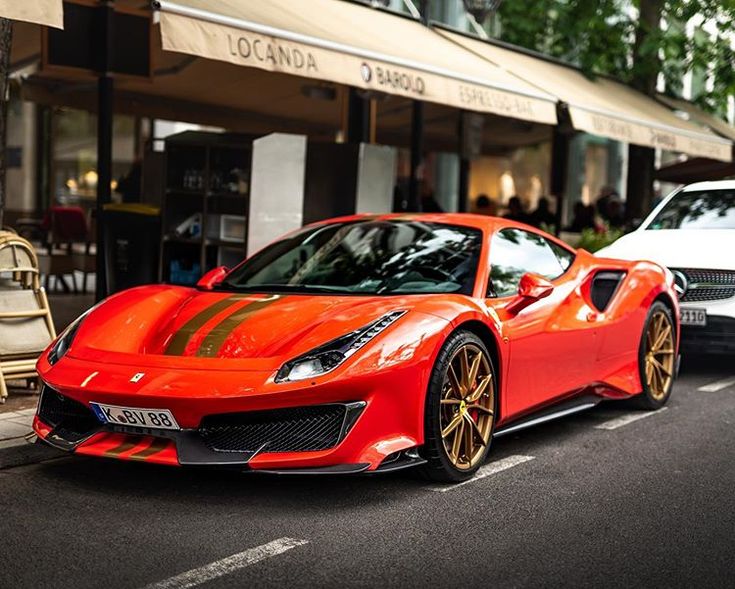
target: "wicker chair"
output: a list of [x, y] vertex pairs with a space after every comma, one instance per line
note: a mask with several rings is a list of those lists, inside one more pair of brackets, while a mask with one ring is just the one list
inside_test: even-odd
[[4, 403], [8, 395], [6, 380], [35, 379], [37, 375], [35, 365], [38, 357], [56, 336], [48, 301], [44, 290], [40, 284], [38, 260], [33, 248], [28, 241], [10, 232], [0, 231], [0, 403]]

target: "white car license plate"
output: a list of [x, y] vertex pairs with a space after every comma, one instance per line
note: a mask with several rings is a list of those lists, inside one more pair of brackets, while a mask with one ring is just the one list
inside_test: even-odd
[[706, 326], [707, 322], [707, 315], [705, 309], [689, 308], [681, 308], [681, 324], [689, 326]]
[[180, 428], [172, 414], [169, 410], [159, 409], [124, 407], [92, 402], [91, 405], [97, 416], [101, 421], [112, 424], [148, 428], [152, 428], [172, 430], [179, 430]]

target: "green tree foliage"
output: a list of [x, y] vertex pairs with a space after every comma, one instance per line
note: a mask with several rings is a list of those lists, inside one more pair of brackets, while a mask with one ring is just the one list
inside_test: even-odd
[[[676, 96], [681, 92], [683, 76], [691, 70], [712, 77], [714, 82], [708, 91], [703, 87], [693, 99], [707, 110], [725, 113], [728, 96], [735, 93], [735, 53], [732, 48], [735, 38], [735, 0], [527, 0], [523, 2], [508, 0], [500, 6], [501, 40], [528, 48], [577, 64], [587, 75], [603, 74], [610, 75], [650, 93], [650, 82], [661, 72], [666, 82], [666, 92]], [[647, 13], [654, 17], [650, 20], [660, 26], [649, 26], [640, 16]], [[694, 28], [695, 34], [687, 34], [687, 23]]]

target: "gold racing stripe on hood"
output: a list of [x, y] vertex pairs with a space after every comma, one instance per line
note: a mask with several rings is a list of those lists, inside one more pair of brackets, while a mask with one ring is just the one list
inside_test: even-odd
[[229, 335], [253, 314], [269, 306], [282, 298], [281, 295], [272, 295], [267, 298], [252, 302], [239, 309], [226, 317], [215, 326], [207, 335], [202, 342], [197, 352], [197, 356], [202, 357], [212, 357], [216, 356]]
[[164, 354], [179, 356], [183, 355], [187, 345], [192, 337], [210, 320], [215, 316], [237, 302], [243, 300], [243, 296], [231, 296], [220, 300], [201, 311], [184, 324], [173, 336], [165, 349]]

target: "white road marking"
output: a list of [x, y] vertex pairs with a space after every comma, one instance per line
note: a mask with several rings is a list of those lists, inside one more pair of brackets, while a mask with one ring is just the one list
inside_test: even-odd
[[703, 392], [717, 392], [730, 386], [735, 384], [735, 378], [728, 378], [717, 381], [708, 384], [700, 387], [696, 390]]
[[627, 414], [604, 422], [594, 426], [596, 429], [613, 430], [638, 420], [658, 414], [668, 409], [666, 406], [656, 411], [643, 411]]
[[252, 565], [261, 561], [281, 554], [291, 549], [308, 543], [309, 541], [284, 537], [260, 546], [255, 547], [189, 571], [159, 582], [148, 585], [144, 589], [186, 589], [194, 587]]
[[438, 486], [430, 487], [430, 491], [445, 492], [453, 490], [467, 484], [476, 482], [489, 476], [529, 461], [536, 457], [523, 455], [512, 455], [497, 461], [493, 462], [481, 467], [473, 478], [457, 484], [450, 484], [443, 486]]

